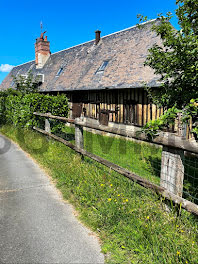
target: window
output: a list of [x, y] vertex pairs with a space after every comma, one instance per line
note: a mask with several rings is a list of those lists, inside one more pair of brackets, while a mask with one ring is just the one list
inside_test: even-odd
[[56, 75], [57, 77], [60, 76], [61, 72], [62, 74], [63, 68], [62, 66], [58, 71]]
[[36, 79], [37, 79], [39, 83], [43, 83], [44, 81], [44, 74], [37, 74]]
[[14, 79], [11, 83], [11, 87], [13, 87], [15, 84]]
[[26, 80], [28, 76], [29, 75], [23, 74], [19, 75], [24, 78]]
[[101, 65], [96, 72], [96, 73], [101, 72], [103, 72], [108, 64], [109, 61], [104, 61]]

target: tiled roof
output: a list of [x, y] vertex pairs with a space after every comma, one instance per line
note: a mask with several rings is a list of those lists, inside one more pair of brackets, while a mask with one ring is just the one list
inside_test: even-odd
[[[41, 73], [44, 74], [44, 83], [40, 86], [41, 91], [62, 91], [85, 90], [125, 88], [133, 88], [142, 87], [144, 82], [153, 87], [159, 86], [158, 79], [151, 68], [143, 66], [148, 53], [148, 49], [156, 43], [160, 44], [161, 42], [160, 38], [151, 29], [153, 23], [159, 23], [159, 20], [154, 20], [145, 23], [140, 27], [136, 26], [102, 37], [100, 41], [97, 45], [94, 44], [94, 40], [52, 54], [42, 69], [37, 70], [35, 67], [35, 60], [15, 67], [14, 68], [1, 84], [0, 88], [3, 89], [10, 87], [13, 75], [22, 74], [26, 74], [31, 69], [33, 74]], [[103, 61], [109, 61], [109, 62], [104, 71], [96, 73], [97, 69], [102, 65]], [[61, 67], [63, 67], [63, 70], [59, 76], [55, 76]]]

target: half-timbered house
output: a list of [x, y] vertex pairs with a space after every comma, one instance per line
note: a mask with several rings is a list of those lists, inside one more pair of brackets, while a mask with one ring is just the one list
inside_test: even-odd
[[6, 89], [13, 86], [13, 76], [23, 75], [26, 76], [30, 71], [35, 75], [39, 76], [40, 80], [40, 92], [53, 94], [60, 93], [66, 93], [71, 103], [71, 116], [74, 118], [83, 116], [94, 119], [99, 119], [101, 123], [106, 124], [113, 122], [137, 126], [141, 126], [151, 119], [159, 117], [163, 109], [159, 109], [150, 101], [144, 88], [144, 84], [157, 90], [160, 84], [158, 81], [159, 77], [155, 75], [152, 69], [143, 65], [148, 54], [148, 49], [155, 44], [160, 44], [161, 40], [152, 29], [153, 23], [159, 23], [158, 19], [141, 24], [141, 26], [134, 26], [106, 36], [101, 37], [99, 29], [95, 33], [95, 39], [79, 45], [51, 54], [50, 49], [50, 44], [46, 37], [42, 34], [36, 41], [35, 46], [35, 60], [23, 64], [15, 67], [4, 80], [1, 85], [1, 89]]

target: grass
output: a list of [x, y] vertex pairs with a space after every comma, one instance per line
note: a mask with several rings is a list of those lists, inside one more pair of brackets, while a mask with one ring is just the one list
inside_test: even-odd
[[[84, 131], [85, 149], [90, 152], [102, 157], [131, 171], [140, 176], [147, 179], [153, 183], [160, 185], [160, 179], [161, 161], [162, 149], [158, 146], [146, 143], [137, 143], [137, 141], [127, 141], [124, 139], [115, 139], [115, 137], [109, 137]], [[197, 204], [198, 204], [198, 158], [193, 157], [185, 157], [184, 164], [185, 169], [184, 180], [184, 190], [183, 197]], [[61, 136], [75, 144], [74, 135], [75, 131], [73, 127], [64, 127], [64, 132]]]
[[185, 198], [197, 204], [198, 204], [198, 158], [196, 157], [186, 157], [184, 163], [185, 170], [184, 181], [184, 190], [183, 188], [184, 198]]
[[[102, 242], [102, 250], [106, 257], [106, 263], [149, 263], [164, 264], [187, 263], [198, 264], [198, 234], [197, 219], [182, 209], [179, 217], [173, 205], [171, 212], [167, 213], [164, 209], [164, 204], [159, 197], [150, 191], [130, 181], [122, 176], [87, 158], [83, 159], [73, 151], [59, 142], [51, 140], [33, 131], [19, 130], [10, 126], [2, 126], [0, 131], [15, 141], [36, 160], [40, 165], [44, 167], [56, 182], [57, 186], [61, 191], [65, 199], [70, 201], [79, 213], [79, 217], [82, 221], [99, 235]], [[138, 165], [132, 163], [133, 168], [138, 170]], [[110, 153], [103, 154], [111, 158], [112, 148]], [[149, 169], [145, 168], [141, 173], [143, 174]], [[95, 149], [96, 152], [100, 150]]]
[[[160, 181], [161, 159], [162, 149], [153, 145], [145, 143], [138, 143], [134, 141], [127, 141], [121, 138], [109, 137], [84, 131], [84, 141], [85, 149], [90, 152], [102, 157], [135, 173], [136, 174], [149, 180], [154, 183], [159, 185]], [[74, 127], [65, 127], [64, 131], [66, 134], [62, 136], [74, 143]]]

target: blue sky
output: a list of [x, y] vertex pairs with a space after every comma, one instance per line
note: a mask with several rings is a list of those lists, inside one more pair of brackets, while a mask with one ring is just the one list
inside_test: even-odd
[[[149, 19], [156, 18], [158, 13], [165, 13], [169, 11], [173, 12], [176, 9], [175, 0], [124, 0], [120, 1], [112, 0], [102, 0], [96, 1], [92, 0], [74, 1], [61, 0], [57, 1], [37, 0], [21, 1], [12, 0], [6, 1], [0, 0], [0, 22], [1, 26], [0, 57], [0, 83], [8, 73], [9, 65], [18, 65], [34, 59], [34, 47], [35, 39], [40, 36], [40, 20], [43, 24], [44, 30], [47, 30], [47, 34], [50, 44], [52, 53], [93, 39], [95, 30], [99, 28], [102, 32], [102, 36], [121, 30], [134, 25], [138, 23], [137, 14], [147, 15]], [[172, 24], [177, 28], [177, 20], [173, 19]]]

